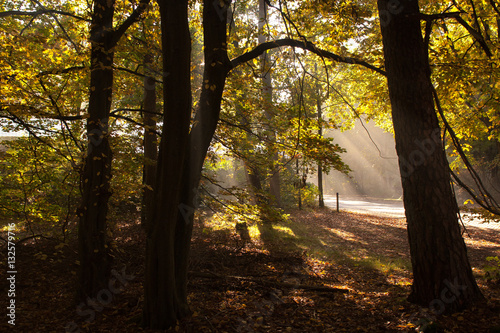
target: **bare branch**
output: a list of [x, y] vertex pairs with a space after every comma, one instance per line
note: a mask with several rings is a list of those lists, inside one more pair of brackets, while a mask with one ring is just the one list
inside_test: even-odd
[[39, 72], [41, 73], [37, 74], [37, 77], [40, 77], [48, 75], [53, 75], [64, 74], [69, 73], [75, 71], [83, 70], [87, 68], [86, 66], [73, 66], [71, 67], [70, 67], [62, 69], [55, 69]]
[[90, 19], [85, 18], [69, 12], [57, 10], [49, 9], [39, 9], [41, 10], [33, 11], [6, 11], [0, 12], [0, 18], [2, 18], [12, 16], [29, 16], [36, 17], [41, 15], [50, 14], [56, 14], [60, 15], [67, 16], [80, 20], [88, 22], [90, 22]]
[[307, 50], [320, 56], [321, 57], [330, 59], [339, 62], [344, 63], [361, 65], [378, 73], [385, 76], [386, 74], [384, 70], [374, 66], [362, 60], [350, 57], [344, 57], [322, 49], [317, 48], [312, 42], [306, 41], [301, 41], [287, 38], [285, 39], [281, 39], [260, 44], [252, 50], [241, 55], [231, 60], [231, 69], [233, 69], [239, 65], [256, 58], [268, 50], [284, 46], [297, 47]]
[[431, 14], [420, 14], [421, 19], [427, 21], [427, 22], [442, 19], [455, 18], [464, 12], [447, 12], [449, 13]]
[[137, 76], [145, 78], [147, 77], [151, 79], [156, 83], [162, 84], [163, 82], [159, 80], [153, 78], [149, 76], [139, 72], [123, 67], [115, 66], [113, 66], [113, 69], [126, 72]]

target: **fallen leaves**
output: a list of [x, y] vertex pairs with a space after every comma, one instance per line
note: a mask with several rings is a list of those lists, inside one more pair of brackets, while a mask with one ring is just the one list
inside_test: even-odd
[[[405, 301], [411, 286], [411, 272], [397, 261], [409, 258], [404, 220], [381, 218], [359, 214], [336, 213], [325, 210], [313, 212], [292, 211], [290, 224], [282, 226], [294, 233], [281, 233], [285, 238], [253, 239], [242, 248], [238, 246], [236, 230], [210, 230], [200, 223], [195, 226], [190, 267], [189, 300], [193, 314], [170, 332], [410, 332], [415, 330], [419, 321], [431, 317], [432, 313]], [[75, 321], [83, 332], [151, 332], [140, 327], [144, 269], [144, 255], [139, 249], [144, 247], [143, 233], [139, 225], [130, 223], [119, 226], [116, 241], [116, 265], [127, 264], [127, 271], [137, 277], [90, 323], [85, 323], [77, 313], [72, 299], [77, 268], [75, 239], [64, 245], [46, 240], [23, 244], [18, 258], [20, 275], [19, 300], [19, 331], [63, 331], [66, 324]], [[482, 276], [478, 276], [478, 281], [489, 302], [452, 316], [442, 316], [436, 320], [443, 332], [483, 332], [500, 323], [499, 285], [487, 282]], [[469, 251], [471, 262], [479, 274], [488, 256], [498, 255], [498, 236], [470, 228], [474, 242]], [[332, 292], [327, 289], [336, 290], [341, 289], [346, 292]], [[333, 234], [332, 229], [342, 231]]]

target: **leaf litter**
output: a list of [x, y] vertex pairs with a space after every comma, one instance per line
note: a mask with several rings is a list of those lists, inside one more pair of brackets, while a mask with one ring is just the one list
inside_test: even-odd
[[[243, 242], [234, 228], [219, 228], [212, 230], [209, 221], [201, 220], [196, 224], [193, 235], [188, 289], [192, 316], [182, 321], [174, 328], [164, 332], [414, 332], [429, 326], [435, 332], [493, 332], [500, 324], [500, 299], [499, 282], [488, 277], [483, 268], [489, 263], [485, 257], [499, 256], [500, 244], [497, 230], [469, 227], [465, 238], [471, 263], [479, 285], [488, 300], [456, 315], [436, 317], [429, 309], [406, 302], [411, 286], [411, 267], [404, 219], [398, 219], [343, 212], [338, 213], [326, 209], [313, 211], [292, 211], [289, 221], [281, 222], [276, 226], [259, 226], [260, 238]], [[75, 239], [69, 241], [69, 246], [61, 246], [59, 242], [46, 239], [27, 241], [17, 249], [18, 277], [16, 294], [17, 316], [15, 332], [62, 332], [66, 331], [95, 332], [156, 332], [140, 327], [144, 273], [144, 234], [138, 222], [127, 222], [117, 227], [115, 234], [114, 264], [117, 270], [122, 267], [133, 279], [104, 307], [95, 313], [95, 318], [87, 323], [88, 316], [80, 316], [74, 303], [74, 289], [78, 265]], [[5, 320], [0, 323], [0, 332], [10, 328]], [[5, 293], [7, 285], [4, 279], [0, 286]], [[1, 258], [3, 262], [6, 251], [2, 251]], [[6, 304], [3, 298], [0, 305], [5, 308]]]

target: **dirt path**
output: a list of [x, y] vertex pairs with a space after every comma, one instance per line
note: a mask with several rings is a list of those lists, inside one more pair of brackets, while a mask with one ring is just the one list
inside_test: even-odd
[[[397, 218], [405, 218], [405, 212], [402, 200], [387, 199], [364, 197], [346, 197], [340, 196], [339, 203], [339, 207], [341, 211], [373, 215], [378, 217]], [[495, 230], [499, 233], [498, 236], [500, 236], [500, 219], [490, 222], [486, 222], [477, 216], [462, 212], [461, 214], [463, 223], [466, 227], [472, 227], [484, 229]], [[330, 195], [325, 195], [325, 205], [335, 211], [337, 204], [336, 196]]]
[[[402, 200], [382, 199], [363, 197], [349, 197], [339, 196], [339, 206], [340, 210], [358, 213], [368, 213], [380, 216], [395, 218], [404, 218], [405, 214]], [[336, 196], [330, 195], [326, 195], [324, 198], [326, 206], [335, 210], [337, 203]]]

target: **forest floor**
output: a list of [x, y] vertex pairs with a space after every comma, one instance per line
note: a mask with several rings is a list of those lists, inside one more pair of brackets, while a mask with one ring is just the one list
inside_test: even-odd
[[[486, 300], [463, 312], [448, 316], [438, 314], [439, 308], [420, 307], [406, 301], [411, 283], [410, 260], [404, 219], [398, 219], [343, 212], [338, 213], [326, 209], [311, 211], [292, 211], [288, 220], [272, 226], [249, 225], [250, 240], [242, 240], [232, 223], [224, 223], [215, 218], [202, 218], [194, 228], [188, 289], [192, 316], [168, 332], [410, 332], [429, 326], [428, 332], [500, 332], [500, 283], [489, 278], [484, 266], [493, 265], [486, 257], [500, 255], [499, 230], [469, 227], [465, 237], [474, 274]], [[122, 281], [120, 292], [108, 299], [109, 290], [101, 293], [100, 303], [75, 306], [73, 298], [77, 266], [76, 246], [59, 244], [48, 239], [31, 240], [16, 247], [16, 327], [8, 326], [5, 314], [0, 325], [0, 332], [151, 332], [139, 326], [143, 298], [144, 260], [144, 233], [137, 223], [124, 223], [116, 228], [115, 268]], [[1, 277], [0, 294], [6, 295], [9, 288], [5, 277]], [[7, 306], [6, 297], [0, 296], [0, 305], [4, 312]], [[6, 247], [2, 245], [1, 262], [5, 263]], [[2, 276], [7, 271], [2, 264]]]

